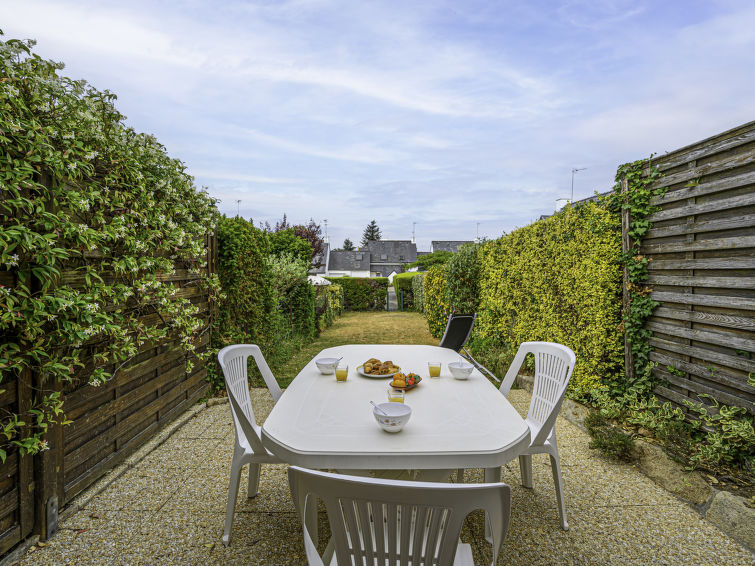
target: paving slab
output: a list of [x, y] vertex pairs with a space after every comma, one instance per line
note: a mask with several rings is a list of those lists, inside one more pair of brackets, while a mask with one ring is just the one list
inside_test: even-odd
[[[217, 404], [195, 411], [195, 415], [169, 437], [150, 442], [153, 451], [132, 460], [131, 465], [118, 479], [86, 494], [61, 523], [61, 531], [45, 546], [33, 546], [20, 561], [23, 566], [105, 564], [151, 564], [306, 565], [300, 521], [290, 499], [285, 465], [263, 465], [259, 496], [247, 500], [247, 470], [242, 475], [230, 548], [221, 543], [233, 444], [233, 424], [228, 404]], [[502, 468], [503, 481], [512, 486], [511, 526], [498, 563], [515, 565], [552, 564], [625, 565], [656, 564], [702, 564], [755, 565], [754, 555], [666, 490], [662, 489], [632, 465], [612, 462], [588, 447], [590, 437], [576, 426], [559, 417], [557, 425], [570, 531], [561, 531], [548, 456], [533, 456], [534, 489], [522, 488], [517, 459]], [[476, 564], [490, 564], [491, 548], [484, 540], [482, 513], [469, 516], [462, 533], [462, 541], [472, 543]], [[256, 389], [251, 392], [258, 422], [263, 422], [273, 404], [266, 390]], [[522, 415], [527, 413], [530, 397], [525, 390], [512, 390], [510, 398]], [[326, 514], [320, 510], [321, 547], [329, 534]], [[466, 470], [465, 481], [482, 481], [482, 470]]]

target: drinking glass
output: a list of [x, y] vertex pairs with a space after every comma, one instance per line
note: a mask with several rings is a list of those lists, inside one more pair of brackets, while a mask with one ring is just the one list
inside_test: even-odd
[[405, 398], [405, 393], [403, 390], [394, 388], [393, 387], [389, 387], [386, 392], [387, 393], [387, 397], [390, 402], [396, 402], [403, 403]]
[[339, 382], [344, 382], [347, 380], [349, 367], [348, 364], [339, 363], [335, 371], [336, 380]]
[[441, 362], [428, 362], [428, 366], [429, 376], [432, 378], [436, 378], [440, 377], [441, 369]]

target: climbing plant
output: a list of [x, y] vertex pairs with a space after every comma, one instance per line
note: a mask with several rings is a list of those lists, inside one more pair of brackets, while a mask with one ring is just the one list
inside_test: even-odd
[[187, 372], [199, 356], [195, 349], [209, 327], [191, 298], [194, 288], [202, 288], [212, 301], [219, 288], [217, 278], [207, 275], [205, 240], [214, 227], [217, 213], [212, 198], [196, 189], [182, 162], [170, 158], [155, 138], [126, 127], [115, 105], [115, 95], [58, 74], [64, 65], [43, 59], [33, 53], [34, 41], [0, 40], [0, 270], [6, 285], [0, 287], [0, 386], [35, 374], [35, 392], [31, 408], [26, 413], [0, 412], [0, 460], [15, 446], [22, 455], [46, 449], [44, 435], [51, 422], [64, 420], [62, 402], [56, 382], [86, 383], [96, 387], [116, 375], [123, 366], [146, 348], [169, 342], [178, 343], [185, 351]]
[[634, 361], [634, 377], [632, 381], [623, 380], [614, 382], [612, 394], [616, 395], [629, 392], [632, 396], [645, 397], [652, 390], [654, 383], [650, 369], [650, 338], [653, 332], [645, 328], [645, 323], [659, 303], [650, 297], [652, 289], [646, 285], [648, 277], [648, 258], [641, 254], [641, 241], [652, 225], [648, 217], [661, 208], [652, 204], [652, 198], [664, 195], [668, 188], [658, 184], [661, 174], [657, 166], [653, 165], [651, 158], [624, 164], [618, 168], [613, 192], [606, 198], [607, 207], [615, 212], [628, 211], [629, 218], [628, 233], [631, 247], [622, 253], [621, 261], [627, 272], [627, 287], [629, 298], [623, 314], [623, 329], [631, 349]]

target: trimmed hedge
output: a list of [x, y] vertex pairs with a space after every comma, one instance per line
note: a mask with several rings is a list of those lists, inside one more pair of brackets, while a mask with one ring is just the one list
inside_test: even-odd
[[288, 322], [288, 329], [292, 337], [295, 336], [306, 340], [315, 337], [316, 333], [315, 302], [315, 291], [312, 284], [305, 280], [296, 285], [284, 296], [280, 298], [280, 308], [282, 311], [284, 319]]
[[268, 252], [268, 240], [264, 232], [242, 218], [230, 218], [222, 217], [218, 224], [218, 274], [223, 292], [223, 298], [219, 303], [213, 327], [212, 346], [217, 349], [236, 343], [255, 343], [262, 347], [268, 346], [272, 327], [271, 314], [275, 309], [274, 296], [268, 274], [265, 268], [264, 258]]
[[568, 207], [551, 217], [520, 229], [483, 246], [480, 251], [481, 267], [479, 316], [477, 325], [478, 347], [484, 344], [486, 350], [498, 351], [507, 366], [520, 343], [527, 341], [554, 341], [570, 347], [577, 355], [577, 363], [569, 387], [570, 397], [588, 400], [592, 391], [623, 374], [623, 344], [621, 330], [621, 265], [620, 218], [593, 202], [577, 207]]
[[351, 311], [384, 310], [386, 302], [389, 283], [388, 278], [365, 278], [343, 277], [329, 277], [328, 280], [341, 286], [343, 290], [344, 298], [344, 308]]
[[413, 310], [414, 306], [413, 279], [421, 273], [418, 272], [412, 272], [394, 275], [393, 282], [395, 292], [400, 305], [402, 300], [400, 296], [403, 290], [403, 310]]
[[445, 269], [443, 265], [437, 265], [430, 268], [425, 274], [423, 287], [424, 295], [424, 307], [430, 333], [434, 337], [439, 338], [443, 335], [451, 309], [447, 301]]
[[[325, 298], [325, 307], [316, 313], [315, 290], [308, 280], [304, 263], [284, 254], [281, 258], [271, 254], [268, 235], [244, 219], [222, 217], [218, 226], [218, 270], [223, 293], [213, 327], [212, 346], [215, 352], [226, 345], [238, 343], [254, 343], [260, 346], [268, 363], [273, 369], [288, 360], [293, 352], [316, 335], [321, 316], [325, 316], [325, 324], [330, 324], [340, 312], [340, 290], [334, 289], [337, 297], [332, 299]], [[222, 375], [217, 364], [209, 364], [210, 381], [217, 390], [223, 387]], [[258, 372], [254, 368], [250, 374], [254, 385], [260, 384]]]
[[446, 281], [446, 298], [452, 312], [468, 314], [477, 312], [479, 300], [481, 270], [478, 255], [480, 245], [474, 244], [464, 244], [445, 265], [444, 270]]
[[412, 279], [412, 289], [414, 301], [414, 310], [424, 314], [424, 285], [425, 273], [419, 273], [418, 276]]

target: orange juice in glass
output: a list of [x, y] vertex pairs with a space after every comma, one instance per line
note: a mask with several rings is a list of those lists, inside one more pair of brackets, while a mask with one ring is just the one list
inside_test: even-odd
[[390, 402], [394, 402], [403, 403], [405, 398], [405, 393], [403, 390], [390, 387], [387, 390], [387, 397]]
[[339, 382], [345, 382], [348, 377], [348, 364], [339, 364], [336, 368], [335, 372], [336, 380]]
[[441, 362], [428, 362], [428, 370], [430, 378], [436, 378], [440, 377], [441, 369]]

